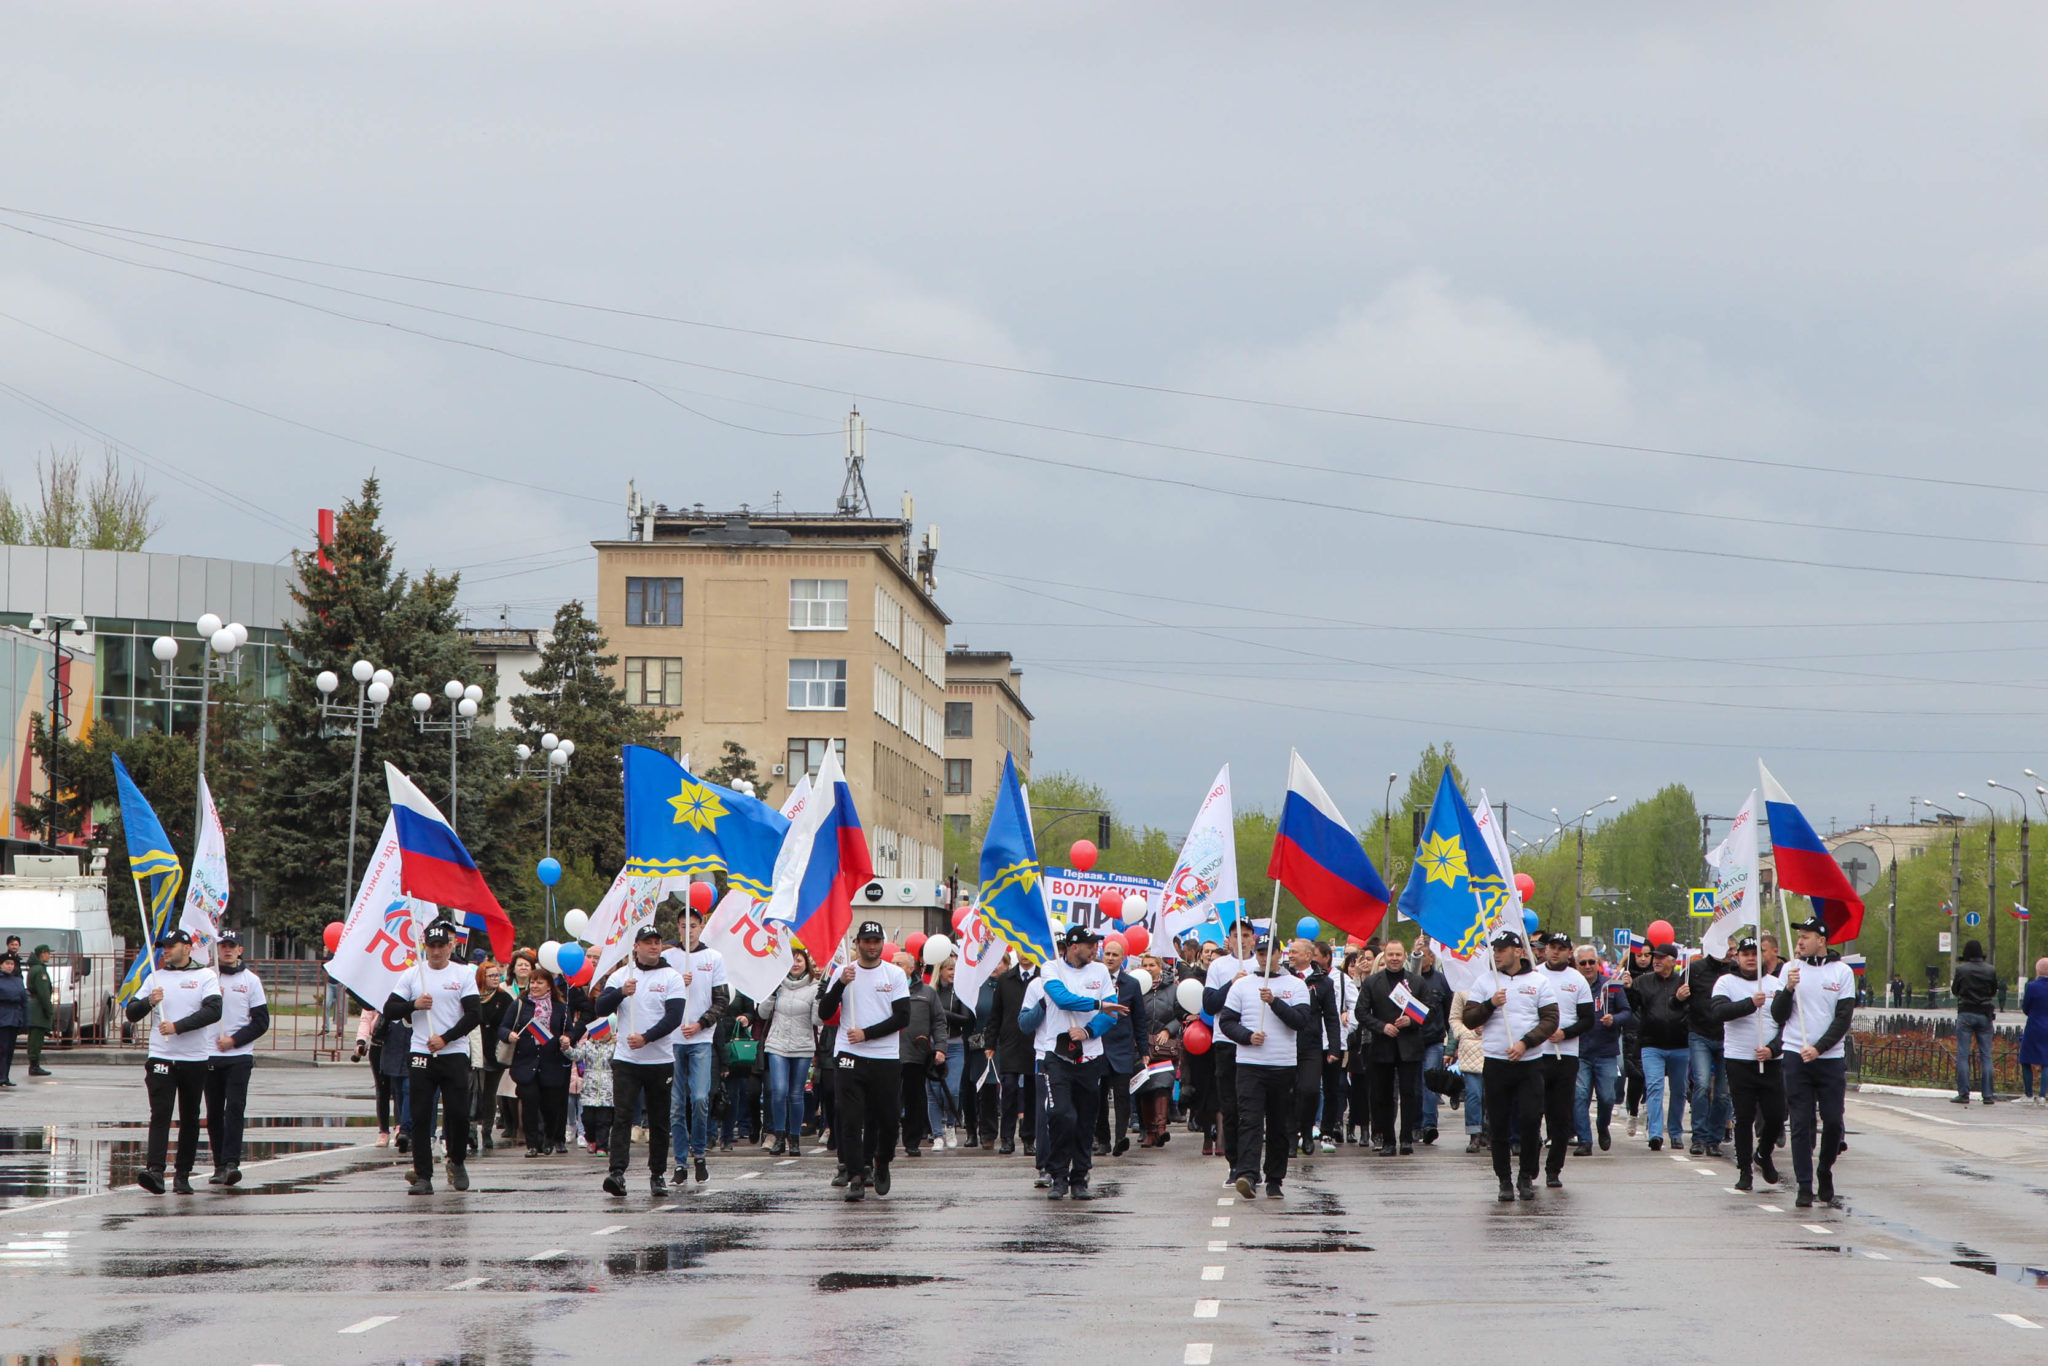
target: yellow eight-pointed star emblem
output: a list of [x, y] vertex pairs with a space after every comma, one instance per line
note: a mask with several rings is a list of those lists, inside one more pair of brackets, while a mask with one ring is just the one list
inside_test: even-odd
[[675, 824], [687, 824], [699, 831], [715, 828], [718, 819], [728, 813], [715, 789], [687, 779], [682, 782], [678, 795], [667, 799], [676, 811]]
[[1432, 832], [1416, 854], [1417, 861], [1426, 871], [1426, 882], [1441, 881], [1454, 887], [1457, 880], [1468, 875], [1467, 860], [1459, 838], [1455, 836], [1447, 837]]

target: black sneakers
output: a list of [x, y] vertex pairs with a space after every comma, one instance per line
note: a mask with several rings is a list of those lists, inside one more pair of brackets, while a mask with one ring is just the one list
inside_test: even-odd
[[1069, 1187], [1064, 1181], [1054, 1180], [1050, 1183], [1047, 1199], [1055, 1201], [1064, 1200], [1069, 1192]]
[[1533, 1201], [1536, 1197], [1531, 1177], [1521, 1177], [1517, 1183], [1516, 1191], [1519, 1199], [1525, 1201]]
[[470, 1188], [470, 1184], [464, 1163], [451, 1160], [446, 1165], [447, 1174], [451, 1184], [456, 1191], [466, 1191]]
[[1648, 1138], [1648, 1149], [1653, 1152], [1660, 1151], [1663, 1146], [1663, 1138], [1655, 1136]]
[[178, 1170], [175, 1174], [172, 1186], [173, 1193], [188, 1195], [194, 1193], [188, 1172]]
[[1514, 1187], [1511, 1184], [1504, 1182], [1499, 1185], [1497, 1200], [1501, 1203], [1512, 1203], [1517, 1199]]
[[650, 1191], [652, 1196], [657, 1199], [666, 1199], [669, 1194], [669, 1188], [667, 1184], [659, 1173], [653, 1173], [650, 1178]]
[[228, 1187], [233, 1187], [238, 1185], [243, 1177], [238, 1164], [231, 1164], [225, 1170], [221, 1178], [221, 1184]]
[[844, 1196], [845, 1202], [854, 1203], [864, 1201], [865, 1197], [865, 1188], [864, 1183], [860, 1177], [854, 1176], [847, 1184]]
[[1766, 1148], [1755, 1153], [1755, 1166], [1757, 1171], [1768, 1184], [1776, 1185], [1780, 1184], [1780, 1174]]
[[208, 1185], [223, 1185], [226, 1170], [224, 1166], [216, 1166], [208, 1180]]
[[1803, 1209], [1812, 1207], [1814, 1200], [1812, 1191], [1806, 1187], [1800, 1187], [1795, 1198], [1795, 1207]]
[[876, 1194], [885, 1196], [889, 1194], [892, 1184], [889, 1164], [885, 1162], [878, 1162], [875, 1167], [873, 1184]]
[[848, 1185], [850, 1177], [848, 1169], [843, 1163], [838, 1166], [830, 1183], [831, 1187], [840, 1188]]
[[1091, 1201], [1094, 1197], [1088, 1180], [1084, 1178], [1072, 1183], [1070, 1187], [1072, 1198], [1078, 1201]]
[[1283, 1185], [1278, 1182], [1269, 1182], [1266, 1187], [1266, 1198], [1273, 1200], [1285, 1200]]
[[144, 1168], [136, 1174], [136, 1183], [151, 1194], [160, 1195], [164, 1193], [166, 1187], [160, 1169]]
[[1753, 1180], [1750, 1172], [1744, 1171], [1739, 1176], [1734, 1185], [1733, 1189], [1743, 1192], [1749, 1192], [1753, 1190]]
[[422, 1177], [416, 1175], [408, 1181], [408, 1193], [412, 1195], [430, 1195], [434, 1193], [433, 1183], [430, 1177]]
[[1564, 1186], [1560, 1175], [1554, 1173], [1546, 1175], [1546, 1188], [1560, 1189]]
[[627, 1193], [626, 1188], [622, 1175], [616, 1172], [612, 1172], [607, 1175], [602, 1184], [605, 1192], [610, 1195], [623, 1198]]
[[698, 1157], [693, 1161], [695, 1181], [700, 1185], [708, 1183], [709, 1179], [708, 1167], [704, 1158]]

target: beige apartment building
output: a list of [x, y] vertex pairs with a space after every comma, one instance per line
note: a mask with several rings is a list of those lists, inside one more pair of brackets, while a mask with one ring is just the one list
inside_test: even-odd
[[945, 799], [946, 616], [933, 598], [936, 528], [916, 543], [911, 519], [872, 516], [863, 494], [851, 510], [828, 514], [678, 512], [634, 502], [628, 539], [598, 542], [597, 616], [630, 701], [661, 713], [665, 737], [700, 773], [717, 763], [728, 740], [741, 744], [773, 786], [768, 798], [778, 806], [800, 774], [817, 772], [829, 745], [838, 751], [866, 831], [877, 878], [942, 879], [942, 816]]
[[1006, 753], [1014, 755], [1021, 780], [1028, 782], [1031, 769], [1030, 727], [1034, 716], [1021, 697], [1022, 672], [1009, 652], [976, 650], [962, 646], [948, 650], [945, 663], [945, 816], [951, 826], [964, 831], [1001, 779]]

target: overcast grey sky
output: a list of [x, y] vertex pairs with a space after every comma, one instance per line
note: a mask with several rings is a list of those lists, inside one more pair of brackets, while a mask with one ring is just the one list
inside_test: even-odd
[[[845, 5], [573, 7], [508, 5], [10, 5], [0, 29], [0, 473], [25, 487], [37, 450], [107, 432], [148, 465], [166, 518], [160, 549], [280, 558], [375, 467], [406, 564], [460, 567], [474, 618], [536, 625], [595, 581], [585, 541], [621, 531], [627, 479], [660, 502], [830, 507], [850, 401], [869, 416], [869, 488], [943, 526], [940, 586], [956, 643], [1012, 649], [1026, 668], [1038, 763], [1102, 780], [1135, 818], [1181, 829], [1219, 762], [1234, 763], [1240, 804], [1274, 802], [1296, 744], [1357, 822], [1427, 740], [1447, 737], [1492, 796], [1540, 811], [1687, 781], [1709, 810], [1733, 811], [1763, 757], [1822, 827], [2048, 765], [2040, 681], [2048, 650], [2048, 468], [2043, 468], [2048, 16], [2024, 6], [1471, 6]], [[710, 323], [1148, 386], [1126, 389], [630, 318], [56, 225], [19, 211]]]

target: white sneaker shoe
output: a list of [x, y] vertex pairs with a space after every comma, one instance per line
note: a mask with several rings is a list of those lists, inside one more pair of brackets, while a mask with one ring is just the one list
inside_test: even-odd
[[1639, 1121], [1637, 1115], [1630, 1115], [1628, 1119], [1627, 1128], [1627, 1136], [1632, 1138], [1637, 1135]]

